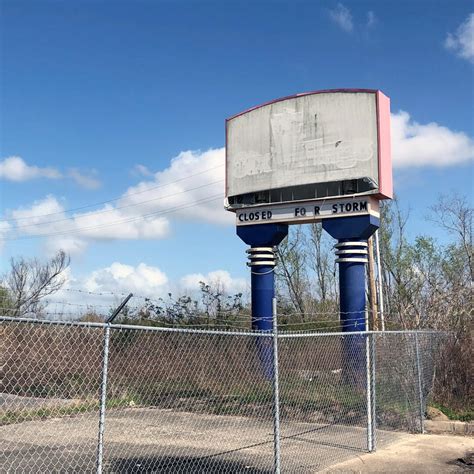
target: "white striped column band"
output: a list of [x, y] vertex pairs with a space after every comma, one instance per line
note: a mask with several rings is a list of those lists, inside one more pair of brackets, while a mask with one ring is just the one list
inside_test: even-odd
[[348, 262], [357, 263], [367, 263], [368, 261], [367, 254], [368, 256], [368, 246], [367, 242], [359, 241], [349, 241], [345, 242], [342, 242], [335, 245], [336, 251], [335, 253], [337, 257], [336, 259], [336, 263], [344, 263]]
[[273, 247], [253, 247], [247, 250], [249, 262], [247, 262], [247, 266], [276, 266], [276, 261], [275, 252]]

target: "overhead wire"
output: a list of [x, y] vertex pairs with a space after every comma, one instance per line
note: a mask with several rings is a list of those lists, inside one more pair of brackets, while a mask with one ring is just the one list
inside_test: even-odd
[[[282, 327], [291, 326], [297, 326], [312, 325], [326, 323], [338, 323], [338, 327], [342, 323], [361, 320], [358, 318], [352, 318], [341, 321], [335, 318], [334, 319], [306, 321], [307, 322], [283, 322], [279, 321], [278, 325]], [[262, 317], [254, 318], [250, 315], [241, 314], [237, 314], [234, 316], [230, 316], [227, 321], [222, 321], [222, 323], [227, 323], [229, 324], [242, 322], [247, 323], [268, 320], [268, 318]], [[72, 303], [60, 301], [56, 302], [49, 301], [48, 304], [61, 306], [62, 305], [92, 309], [96, 307], [101, 307], [109, 309], [113, 309], [111, 305], [97, 305], [93, 303], [89, 304]], [[0, 311], [14, 311], [18, 312], [20, 308], [10, 307], [0, 307]], [[213, 325], [217, 322], [219, 315], [209, 318], [209, 324]], [[207, 319], [205, 314], [191, 314], [182, 316], [197, 317]], [[70, 312], [55, 313], [48, 311], [41, 311], [41, 314], [73, 314]], [[143, 306], [130, 306], [128, 309], [138, 311], [143, 310]], [[159, 315], [159, 317], [166, 318], [168, 317], [165, 311], [164, 314]], [[159, 320], [160, 323], [165, 321]], [[33, 311], [25, 311], [28, 313]]]
[[[341, 312], [338, 310], [330, 312], [301, 312], [281, 313], [277, 313], [277, 318], [282, 318], [284, 317], [289, 318], [302, 315], [309, 316], [331, 315], [338, 316], [341, 314], [359, 314], [360, 311]], [[121, 297], [126, 296], [130, 293], [111, 292], [105, 291], [97, 292], [75, 288], [62, 288], [59, 292], [71, 292], [91, 295], [96, 296], [103, 296], [112, 297], [110, 296]], [[147, 302], [155, 302], [161, 304], [167, 301], [164, 299], [158, 299], [150, 296], [135, 294], [134, 292], [133, 298], [143, 299]], [[335, 319], [327, 320], [321, 320], [316, 320], [299, 323], [288, 323], [291, 324], [302, 324], [318, 322], [331, 322]], [[348, 318], [344, 321], [358, 320], [361, 318]], [[221, 313], [230, 312], [234, 310], [222, 310]], [[77, 305], [81, 304], [65, 302], [65, 304]], [[379, 312], [368, 309], [365, 311], [377, 313]], [[265, 318], [254, 318], [256, 320], [267, 319]], [[53, 300], [50, 300], [51, 303], [57, 303]], [[242, 314], [242, 316], [247, 316], [247, 314]], [[388, 313], [387, 314], [392, 315], [392, 313]], [[250, 313], [248, 316], [251, 317]]]
[[[222, 167], [225, 165], [223, 164], [204, 170], [200, 172], [185, 176], [176, 180], [172, 181], [148, 188], [144, 190], [126, 194], [127, 197], [147, 192], [174, 184], [196, 176], [198, 176]], [[77, 207], [68, 209], [61, 211], [50, 213], [41, 214], [34, 217], [44, 217], [61, 214], [65, 213], [72, 212], [113, 202], [118, 200], [123, 199], [124, 195], [118, 197], [98, 202]], [[0, 219], [1, 221], [5, 222], [9, 222], [27, 219], [32, 218], [29, 216], [27, 217], [22, 217], [5, 219], [5, 218]]]
[[[14, 229], [18, 229], [30, 227], [36, 227], [61, 222], [87, 218], [101, 214], [112, 212], [123, 209], [142, 205], [147, 203], [172, 197], [192, 191], [204, 188], [225, 181], [221, 179], [209, 183], [192, 188], [187, 189], [182, 191], [167, 195], [158, 197], [135, 203], [103, 210], [95, 211], [86, 214], [59, 219], [55, 220], [15, 226]], [[32, 218], [36, 219], [39, 217], [34, 215]]]
[[[214, 328], [223, 327], [244, 327], [248, 328], [249, 324], [269, 319], [264, 317], [252, 318], [252, 314], [245, 314], [239, 313], [232, 315], [232, 309], [220, 311], [220, 313], [209, 318], [202, 314], [184, 313], [183, 319], [188, 318], [188, 321], [173, 321], [173, 315], [171, 315], [165, 310], [153, 320], [160, 325], [175, 327], [210, 327]], [[340, 311], [333, 312], [295, 313], [288, 314], [282, 313], [278, 314], [278, 326], [284, 330], [292, 327], [293, 333], [295, 327], [305, 327], [309, 329], [296, 329], [298, 331], [312, 330], [321, 332], [324, 331], [341, 329], [341, 325], [360, 321], [359, 317], [353, 318], [339, 319]], [[140, 295], [134, 295], [134, 298], [145, 301], [141, 304], [135, 304], [129, 307], [132, 313], [136, 311], [140, 311], [146, 308], [147, 303], [154, 302], [161, 304], [166, 303], [166, 300], [159, 300], [148, 296]], [[101, 305], [94, 303], [87, 304], [81, 303], [74, 303], [66, 301], [60, 301], [48, 300], [47, 303], [53, 305], [63, 305], [75, 307], [83, 307], [93, 309], [97, 307], [102, 307], [111, 310], [111, 305]], [[109, 297], [123, 297], [127, 293], [107, 292], [96, 292], [78, 289], [67, 288], [62, 291]], [[300, 315], [330, 315], [335, 317], [331, 319], [317, 319], [310, 321], [295, 322], [290, 319]], [[71, 312], [54, 313], [49, 311], [43, 314], [71, 315]], [[19, 308], [1, 308], [3, 311], [8, 310], [17, 311]], [[223, 316], [228, 318], [227, 320], [219, 321], [219, 316]], [[199, 324], [194, 318], [202, 318]], [[346, 312], [346, 314], [355, 313], [359, 313], [358, 311]], [[286, 321], [280, 321], [284, 318], [290, 318]], [[325, 325], [322, 327], [316, 327], [319, 325]]]
[[[86, 294], [98, 296], [126, 296], [130, 293], [107, 292], [109, 291], [98, 292], [94, 292], [92, 291], [73, 288], [61, 288], [59, 291], [83, 293]], [[136, 297], [136, 295], [133, 296]]]
[[[84, 290], [79, 288], [62, 288], [60, 291], [81, 293], [98, 296], [126, 296], [130, 293], [122, 292], [112, 292], [106, 291], [96, 292], [88, 290]], [[280, 313], [276, 314], [280, 317], [281, 316], [308, 315], [308, 316], [315, 315], [322, 315], [341, 314], [339, 310], [337, 310], [330, 312], [302, 312]], [[134, 292], [133, 297], [136, 298], [142, 298], [144, 299], [153, 300], [153, 297], [143, 295], [135, 294]], [[360, 313], [360, 311], [351, 311], [349, 312], [344, 312], [344, 314]], [[367, 311], [372, 312], [369, 308]], [[155, 297], [154, 301], [158, 301]]]
[[48, 305], [62, 305], [75, 307], [96, 308], [106, 308], [110, 309], [112, 308], [111, 304], [105, 305], [106, 304], [86, 303], [74, 303], [65, 301], [47, 300], [45, 300], [41, 301]]
[[164, 215], [184, 209], [190, 208], [200, 204], [211, 202], [223, 198], [223, 195], [221, 193], [206, 197], [191, 204], [183, 206], [179, 206], [165, 210], [145, 214], [141, 214], [124, 220], [119, 220], [105, 224], [95, 226], [83, 227], [79, 227], [62, 231], [50, 233], [42, 233], [30, 235], [25, 235], [17, 237], [0, 237], [0, 241], [14, 241], [53, 236], [61, 236], [79, 233], [84, 231], [91, 230], [113, 226], [137, 221], [143, 218], [154, 216], [159, 216]]

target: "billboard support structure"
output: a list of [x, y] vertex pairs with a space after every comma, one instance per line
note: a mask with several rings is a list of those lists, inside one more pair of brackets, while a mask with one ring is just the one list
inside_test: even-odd
[[[226, 121], [226, 209], [236, 214], [237, 235], [252, 248], [247, 251], [250, 260], [252, 293], [252, 328], [269, 332], [272, 327], [271, 301], [274, 295], [274, 247], [287, 235], [289, 224], [321, 222], [325, 230], [339, 242], [335, 245], [339, 274], [340, 298], [340, 319], [343, 332], [367, 331], [366, 316], [366, 271], [368, 245], [367, 240], [379, 227], [379, 201], [393, 197], [390, 140], [390, 100], [380, 90], [364, 89], [339, 89], [305, 93], [279, 99], [253, 108], [232, 117]], [[360, 346], [344, 341], [345, 360], [344, 377], [360, 379], [361, 387], [366, 385], [366, 354], [364, 340], [361, 335]], [[271, 375], [270, 351], [262, 346], [260, 356], [266, 375]]]
[[[275, 279], [274, 270], [276, 263], [274, 248], [288, 235], [288, 226], [283, 224], [268, 224], [266, 225], [258, 225], [237, 227], [237, 235], [250, 247], [247, 251], [249, 261], [247, 264], [251, 271], [251, 281], [252, 329], [260, 331], [271, 332], [274, 326], [274, 310], [273, 303], [275, 296]], [[270, 338], [264, 337], [256, 340], [258, 351], [265, 377], [270, 380], [273, 376], [273, 350]]]
[[[340, 314], [341, 328], [342, 332], [364, 332], [368, 330], [366, 323], [366, 270], [368, 247], [368, 238], [379, 228], [379, 219], [372, 216], [360, 216], [323, 221], [323, 229], [339, 242], [336, 245], [336, 262], [339, 266]], [[352, 337], [343, 340], [344, 359], [343, 376], [347, 381], [356, 379], [361, 386], [365, 386], [365, 373], [366, 359], [365, 342], [362, 338], [355, 342]]]

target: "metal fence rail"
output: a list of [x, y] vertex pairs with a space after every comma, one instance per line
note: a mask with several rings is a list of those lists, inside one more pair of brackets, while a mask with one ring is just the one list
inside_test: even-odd
[[348, 333], [278, 332], [225, 331], [30, 320], [0, 317], [0, 472], [17, 472], [313, 472], [359, 453], [375, 450], [377, 445], [392, 439], [396, 431], [420, 432], [433, 378], [436, 351], [443, 338], [440, 334], [429, 332], [382, 332]]

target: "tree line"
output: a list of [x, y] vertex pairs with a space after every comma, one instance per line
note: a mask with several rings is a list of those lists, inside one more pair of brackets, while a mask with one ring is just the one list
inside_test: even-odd
[[[398, 200], [382, 203], [379, 236], [381, 260], [381, 282], [384, 304], [385, 329], [432, 329], [447, 332], [450, 341], [445, 346], [437, 379], [437, 392], [444, 404], [460, 409], [472, 403], [472, 390], [470, 382], [472, 368], [472, 290], [474, 275], [472, 221], [473, 210], [465, 196], [443, 196], [429, 209], [424, 221], [426, 230], [413, 238], [408, 233], [410, 213], [403, 210]], [[290, 227], [289, 235], [277, 249], [278, 263], [276, 273], [279, 322], [288, 329], [313, 329], [338, 330], [338, 277], [332, 238], [324, 233], [320, 224]], [[209, 283], [201, 282], [198, 294], [160, 297], [147, 299], [140, 306], [126, 309], [121, 317], [122, 322], [139, 324], [250, 327], [250, 303], [243, 293], [231, 293], [219, 282]], [[2, 277], [0, 288], [0, 314], [11, 316], [40, 316], [47, 311], [47, 297], [59, 291], [65, 281], [65, 272], [71, 260], [63, 251], [59, 251], [53, 258], [45, 262], [35, 259], [15, 258], [11, 260], [10, 270]], [[102, 320], [92, 308], [85, 312], [78, 312], [77, 319], [90, 320]], [[373, 315], [380, 310], [376, 295], [369, 295], [369, 313]], [[435, 228], [442, 237], [442, 241], [432, 236]]]
[[[407, 230], [410, 214], [402, 210], [398, 201], [384, 202], [381, 208], [381, 227], [379, 231], [381, 262], [381, 278], [386, 326], [390, 329], [408, 329], [467, 330], [471, 322], [472, 312], [472, 283], [474, 279], [472, 220], [472, 209], [465, 198], [459, 196], [441, 197], [428, 213], [425, 220], [427, 232], [410, 239]], [[338, 320], [338, 276], [334, 253], [334, 240], [323, 231], [320, 224], [291, 226], [288, 236], [277, 249], [278, 264], [275, 269], [279, 318], [304, 323]], [[2, 277], [0, 285], [0, 310], [6, 315], [21, 317], [27, 315], [40, 317], [47, 309], [47, 299], [62, 288], [71, 258], [61, 250], [47, 262], [38, 259], [12, 258], [9, 270]], [[210, 322], [221, 323], [240, 313], [250, 315], [250, 300], [240, 292], [232, 293], [220, 282], [200, 282], [199, 293], [160, 296], [146, 299], [141, 306], [127, 313], [128, 318], [155, 320], [164, 319], [168, 322], [186, 323], [198, 315]], [[370, 311], [381, 311], [375, 294], [376, 298], [368, 298]], [[436, 226], [444, 238], [442, 243], [429, 233]]]

